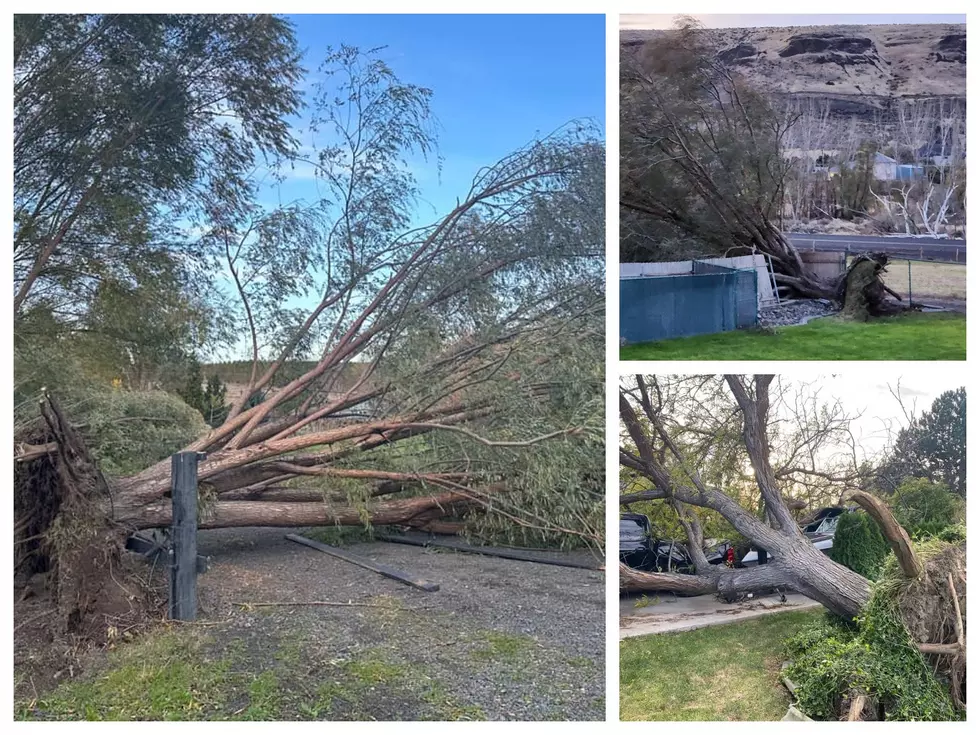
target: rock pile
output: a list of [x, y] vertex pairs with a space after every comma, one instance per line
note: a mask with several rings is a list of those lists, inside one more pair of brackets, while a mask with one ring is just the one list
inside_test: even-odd
[[759, 326], [764, 327], [786, 326], [799, 324], [810, 318], [828, 316], [835, 313], [839, 310], [833, 302], [821, 299], [809, 299], [807, 300], [795, 300], [776, 306], [763, 309], [759, 311]]

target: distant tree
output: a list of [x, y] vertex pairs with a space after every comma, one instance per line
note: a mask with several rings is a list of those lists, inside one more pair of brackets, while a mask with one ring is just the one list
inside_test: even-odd
[[229, 407], [225, 404], [226, 388], [218, 375], [213, 374], [209, 377], [202, 396], [203, 409], [202, 414], [206, 422], [213, 427], [221, 426], [227, 416]]
[[837, 192], [840, 210], [838, 214], [845, 219], [866, 215], [868, 205], [872, 198], [872, 190], [875, 180], [875, 157], [878, 151], [877, 144], [872, 141], [864, 141], [851, 159], [840, 161], [839, 174], [836, 178], [837, 184]]
[[959, 388], [955, 390], [945, 392], [934, 401], [931, 408], [899, 432], [889, 457], [879, 472], [878, 483], [884, 493], [894, 493], [904, 481], [911, 478], [923, 478], [933, 483], [941, 483], [962, 498], [966, 498], [966, 473], [967, 457], [966, 434], [966, 388]]
[[179, 392], [181, 399], [189, 406], [199, 411], [204, 415], [204, 392], [202, 388], [202, 374], [200, 362], [195, 358], [191, 358], [188, 364], [186, 380], [185, 384]]

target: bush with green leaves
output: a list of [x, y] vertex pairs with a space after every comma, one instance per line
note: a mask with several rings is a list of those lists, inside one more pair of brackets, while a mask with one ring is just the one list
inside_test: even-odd
[[844, 513], [838, 522], [830, 555], [833, 560], [873, 581], [879, 577], [882, 565], [891, 548], [882, 535], [876, 523], [865, 512]]
[[949, 543], [960, 543], [966, 541], [966, 527], [964, 523], [959, 523], [946, 527], [936, 534], [937, 540]]
[[[799, 709], [815, 720], [837, 720], [842, 716], [849, 700], [856, 694], [866, 695], [876, 709], [878, 718], [896, 721], [948, 721], [962, 719], [963, 714], [953, 703], [949, 690], [918, 649], [902, 620], [898, 602], [908, 584], [900, 570], [894, 556], [889, 556], [881, 571], [881, 579], [873, 584], [871, 596], [860, 615], [851, 622], [828, 613], [824, 621], [804, 628], [786, 642], [787, 652], [792, 661], [785, 674], [796, 684], [795, 695]], [[950, 546], [933, 540], [916, 546], [920, 559], [926, 562]]]
[[194, 410], [177, 397], [161, 391], [131, 391], [116, 389], [91, 396], [85, 411], [83, 433], [102, 471], [111, 476], [123, 476], [135, 473], [179, 451], [208, 430], [198, 410]]
[[46, 392], [57, 401], [72, 424], [77, 427], [102, 470], [111, 477], [135, 473], [175, 453], [208, 430], [200, 414], [177, 397], [162, 391], [134, 391], [108, 386], [89, 376], [70, 355], [59, 355], [50, 346], [31, 350], [15, 350], [14, 425], [15, 435], [37, 436], [44, 426], [38, 407], [41, 396]]
[[799, 708], [811, 718], [819, 720], [835, 720], [840, 718], [842, 703], [853, 692], [861, 692], [875, 699], [883, 710], [885, 719], [904, 721], [946, 721], [959, 719], [947, 691], [935, 677], [923, 657], [911, 643], [907, 632], [895, 613], [893, 605], [887, 604], [880, 598], [871, 601], [854, 629], [840, 623], [825, 622], [806, 628], [786, 643], [793, 661], [786, 674], [797, 686], [795, 694]]
[[892, 511], [898, 521], [913, 538], [935, 536], [948, 527], [964, 521], [965, 505], [963, 499], [951, 492], [945, 485], [934, 483], [922, 478], [914, 478], [903, 481], [896, 491], [891, 501]]

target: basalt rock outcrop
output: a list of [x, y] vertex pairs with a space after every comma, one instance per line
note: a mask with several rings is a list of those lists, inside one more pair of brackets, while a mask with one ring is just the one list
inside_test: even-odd
[[[828, 104], [832, 115], [866, 120], [889, 119], [898, 100], [905, 98], [947, 98], [965, 106], [966, 90], [966, 26], [953, 24], [920, 24], [910, 25], [823, 26], [772, 28], [706, 29], [708, 40], [717, 50], [718, 59], [730, 66], [749, 81], [787, 101], [817, 99]], [[623, 54], [638, 53], [645, 43], [655, 43], [662, 30], [623, 30], [620, 35]]]

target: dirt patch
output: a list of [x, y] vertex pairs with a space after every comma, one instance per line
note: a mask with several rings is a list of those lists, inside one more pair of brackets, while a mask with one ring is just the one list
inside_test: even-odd
[[[208, 636], [196, 660], [218, 661], [238, 678], [213, 698], [202, 719], [260, 719], [411, 720], [434, 719], [595, 720], [604, 718], [604, 590], [603, 573], [375, 542], [350, 545], [348, 550], [441, 584], [441, 591], [427, 594], [284, 539], [285, 529], [222, 529], [200, 533], [199, 552], [211, 559], [209, 572], [199, 577], [200, 610], [198, 627]], [[350, 602], [351, 606], [259, 606], [254, 603], [315, 601]]]
[[53, 572], [35, 574], [27, 578], [18, 578], [14, 588], [14, 644], [15, 700], [31, 700], [61, 684], [79, 677], [103, 663], [106, 649], [120, 643], [136, 639], [141, 633], [164, 619], [166, 611], [166, 573], [160, 566], [150, 567], [132, 554], [124, 554], [108, 583], [125, 585], [131, 593], [112, 597], [116, 601], [132, 598], [127, 604], [118, 605], [114, 612], [103, 606], [97, 630], [67, 628], [54, 593]]

